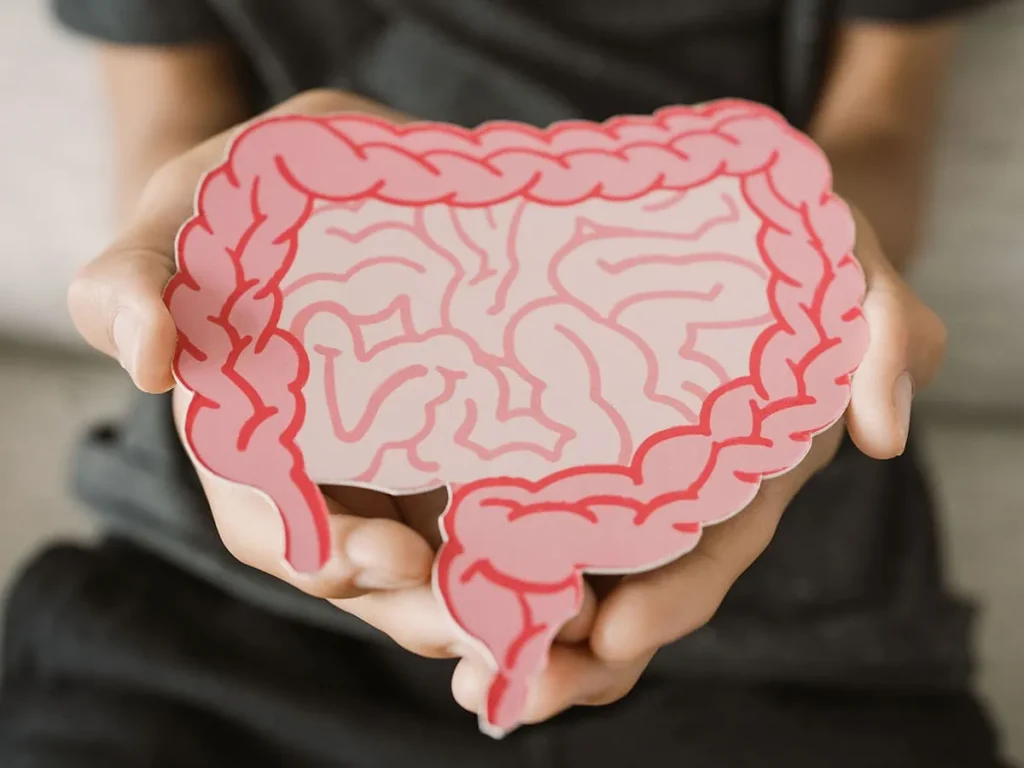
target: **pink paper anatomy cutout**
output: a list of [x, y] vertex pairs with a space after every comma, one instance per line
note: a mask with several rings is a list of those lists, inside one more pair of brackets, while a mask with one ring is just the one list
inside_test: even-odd
[[831, 191], [831, 172], [820, 149], [768, 108], [736, 100], [596, 123], [566, 122], [546, 130], [494, 122], [472, 131], [427, 122], [398, 127], [367, 116], [279, 117], [256, 122], [236, 136], [225, 162], [206, 176], [197, 196], [197, 213], [178, 235], [178, 271], [165, 296], [180, 333], [174, 375], [193, 395], [185, 426], [188, 449], [213, 474], [261, 490], [276, 504], [286, 524], [286, 560], [298, 571], [317, 571], [330, 555], [324, 502], [316, 484], [352, 484], [403, 494], [448, 486], [450, 503], [440, 523], [444, 539], [435, 567], [435, 589], [459, 628], [492, 660], [496, 674], [480, 718], [483, 731], [498, 737], [519, 724], [526, 694], [560, 628], [580, 609], [583, 572], [627, 573], [651, 569], [691, 551], [705, 526], [727, 519], [751, 501], [762, 478], [786, 472], [804, 458], [812, 437], [837, 421], [848, 404], [850, 375], [867, 349], [867, 328], [860, 312], [865, 278], [851, 254], [855, 230], [848, 209]]

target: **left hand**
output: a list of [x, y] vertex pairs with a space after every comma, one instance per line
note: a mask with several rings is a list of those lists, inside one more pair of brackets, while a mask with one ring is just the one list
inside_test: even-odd
[[[554, 644], [546, 669], [535, 685], [527, 705], [526, 723], [543, 721], [574, 705], [606, 705], [623, 697], [633, 688], [656, 651], [709, 622], [732, 585], [769, 544], [785, 509], [806, 482], [833, 459], [846, 429], [859, 449], [872, 458], [886, 459], [901, 455], [907, 442], [912, 395], [930, 383], [944, 358], [946, 335], [942, 321], [917, 297], [886, 258], [874, 230], [858, 211], [854, 211], [857, 227], [857, 257], [865, 272], [868, 288], [863, 308], [871, 334], [869, 351], [852, 380], [852, 399], [843, 421], [815, 438], [809, 455], [789, 473], [763, 482], [754, 500], [741, 513], [705, 530], [695, 550], [661, 569], [622, 578], [599, 603], [589, 630], [589, 644]], [[451, 684], [455, 698], [465, 708], [476, 712], [492, 672], [479, 659], [467, 656], [457, 667]]]

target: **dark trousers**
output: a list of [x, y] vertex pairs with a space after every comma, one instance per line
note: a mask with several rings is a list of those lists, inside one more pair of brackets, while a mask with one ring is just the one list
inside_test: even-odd
[[475, 719], [451, 702], [449, 683], [453, 662], [423, 660], [388, 645], [355, 640], [285, 621], [242, 603], [127, 543], [111, 540], [92, 548], [57, 546], [38, 556], [15, 583], [7, 608], [0, 694], [0, 767], [5, 768], [152, 768], [360, 766], [379, 768], [541, 766], [665, 766], [693, 768], [954, 768], [987, 768], [1005, 765], [996, 758], [993, 733], [980, 707], [969, 694], [868, 694], [778, 686], [739, 687], [648, 677], [622, 702], [605, 708], [575, 710], [544, 725], [523, 728], [499, 743], [477, 734]]

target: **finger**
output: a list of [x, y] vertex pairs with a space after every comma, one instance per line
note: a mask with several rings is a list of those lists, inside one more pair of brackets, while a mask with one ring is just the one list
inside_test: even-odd
[[[624, 578], [599, 606], [590, 638], [590, 646], [597, 658], [614, 663], [625, 663], [650, 656], [659, 648], [688, 634], [710, 621], [733, 583], [763, 551], [772, 538], [782, 514], [800, 481], [798, 477], [784, 476], [776, 480], [765, 481], [753, 502], [739, 514], [705, 530], [694, 550], [673, 563], [653, 571]], [[811, 469], [798, 468], [794, 472], [810, 473]]]
[[597, 611], [597, 600], [594, 590], [588, 582], [584, 581], [583, 590], [583, 599], [581, 607], [578, 613], [564, 625], [557, 636], [558, 641], [567, 644], [581, 643], [589, 637]]
[[[462, 657], [471, 659], [485, 666], [482, 655], [472, 643], [463, 636], [437, 599], [431, 586], [425, 584], [417, 587], [390, 591], [377, 591], [347, 599], [337, 599], [330, 601], [339, 608], [361, 619], [390, 637], [399, 645], [408, 651], [427, 658], [447, 658]], [[595, 602], [592, 591], [588, 592], [581, 615], [587, 618], [575, 625], [575, 636], [585, 639], [594, 611]], [[574, 636], [573, 624], [571, 621], [562, 632], [568, 636]]]
[[872, 458], [885, 459], [901, 454], [906, 446], [914, 394], [931, 382], [945, 354], [946, 330], [941, 320], [902, 286], [888, 283], [868, 293], [864, 303], [863, 311], [871, 332], [871, 343], [864, 359], [851, 381], [851, 403], [846, 416], [847, 427], [857, 447]]
[[202, 175], [219, 161], [230, 134], [224, 133], [207, 141], [158, 170], [144, 188], [133, 217], [117, 240], [79, 271], [68, 290], [68, 307], [75, 325], [87, 342], [97, 349], [118, 359], [140, 389], [149, 392], [163, 392], [172, 386], [171, 364], [177, 331], [163, 299], [163, 290], [175, 270], [174, 243], [178, 228], [191, 214], [195, 190]]
[[[198, 476], [209, 503], [214, 522], [225, 546], [239, 561], [278, 578], [311, 595], [324, 598], [343, 598], [376, 589], [399, 589], [429, 583], [434, 551], [421, 536], [400, 521], [386, 496], [349, 488], [331, 490], [325, 496], [329, 512], [330, 557], [324, 567], [315, 574], [299, 574], [290, 568], [283, 557], [285, 536], [283, 523], [277, 510], [266, 496], [254, 489], [227, 481], [213, 475], [197, 464]], [[175, 422], [180, 431], [192, 395], [178, 387], [173, 396]], [[352, 503], [369, 500], [374, 506], [360, 508], [363, 514], [355, 514], [340, 505], [336, 497]]]
[[428, 544], [406, 525], [393, 519], [369, 518], [354, 514], [328, 499], [331, 554], [325, 566], [315, 574], [302, 574], [292, 570], [284, 560], [284, 530], [278, 512], [263, 495], [248, 488], [234, 486], [201, 472], [216, 526], [226, 548], [241, 562], [276, 577], [313, 596], [323, 598], [344, 598], [372, 590], [389, 590], [404, 589], [429, 582], [433, 553]]
[[170, 263], [166, 255], [115, 246], [79, 271], [69, 287], [67, 301], [71, 317], [80, 334], [95, 348], [117, 359], [141, 390], [153, 393], [166, 391], [174, 384], [169, 367], [175, 344], [176, 331], [161, 298], [164, 287], [172, 274]]
[[915, 384], [906, 364], [906, 351], [910, 336], [898, 298], [890, 287], [877, 288], [866, 296], [862, 310], [870, 328], [871, 340], [867, 353], [851, 381], [851, 401], [845, 417], [848, 430], [857, 447], [870, 457], [882, 459], [898, 455], [903, 452], [909, 431], [910, 416]]
[[[208, 140], [160, 169], [147, 184], [132, 219], [121, 236], [103, 253], [80, 270], [68, 289], [68, 307], [74, 324], [87, 342], [97, 349], [118, 359], [141, 390], [149, 392], [164, 392], [173, 385], [171, 366], [176, 336], [174, 324], [161, 295], [175, 268], [174, 243], [177, 230], [191, 215], [195, 191], [203, 174], [222, 160], [225, 147], [237, 129], [232, 129]], [[321, 114], [343, 110], [371, 111], [399, 121], [401, 117], [376, 105], [339, 92], [317, 91], [300, 94], [267, 114]]]
[[459, 656], [476, 657], [476, 651], [458, 632], [428, 584], [408, 589], [393, 591], [379, 591], [352, 598], [330, 601], [337, 607], [359, 618], [388, 636], [404, 649], [426, 658], [451, 658]]
[[863, 307], [871, 338], [868, 350], [851, 383], [851, 403], [846, 415], [847, 428], [857, 447], [872, 458], [885, 459], [901, 454], [905, 448], [910, 422], [912, 400], [915, 392], [928, 385], [935, 375], [945, 355], [946, 331], [940, 318], [918, 299], [884, 256], [872, 229], [865, 224], [858, 227], [858, 259], [864, 267], [868, 288]]
[[[523, 723], [528, 724], [543, 722], [574, 706], [603, 706], [626, 696], [638, 682], [650, 658], [638, 659], [625, 664], [610, 664], [596, 658], [585, 649], [556, 645], [551, 650], [547, 666], [530, 688], [523, 715]], [[452, 692], [457, 704], [470, 711], [479, 713], [494, 671], [478, 657], [466, 657], [459, 662], [452, 676]]]

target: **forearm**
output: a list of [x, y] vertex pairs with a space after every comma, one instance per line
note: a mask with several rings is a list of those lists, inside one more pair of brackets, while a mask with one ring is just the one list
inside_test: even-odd
[[155, 171], [171, 159], [246, 118], [249, 111], [238, 79], [237, 66], [229, 47], [212, 44], [166, 48], [106, 46], [101, 50], [100, 61], [113, 127], [116, 201], [119, 218], [123, 222], [134, 208], [142, 190]]
[[834, 184], [836, 192], [860, 209], [873, 225], [891, 262], [902, 270], [907, 267], [915, 252], [927, 196], [933, 129], [945, 83], [947, 64], [956, 38], [957, 26], [947, 23], [906, 27], [858, 24], [844, 30], [839, 39], [833, 69], [809, 132], [830, 158], [834, 172]]
[[[101, 59], [114, 127], [117, 204], [120, 221], [125, 222], [133, 212], [144, 189], [155, 173], [169, 161], [208, 141], [220, 147], [223, 134], [254, 117], [241, 86], [237, 62], [230, 47], [218, 43], [163, 48], [108, 46], [103, 49]], [[278, 113], [299, 109], [312, 113], [358, 111], [381, 115], [396, 121], [403, 121], [405, 117], [356, 95], [332, 90], [317, 90], [307, 92], [270, 111]]]
[[902, 272], [908, 267], [916, 254], [923, 216], [927, 204], [929, 157], [926, 145], [897, 137], [869, 134], [848, 136], [839, 142], [822, 145], [832, 164], [835, 191], [864, 214], [875, 230], [889, 260]]

